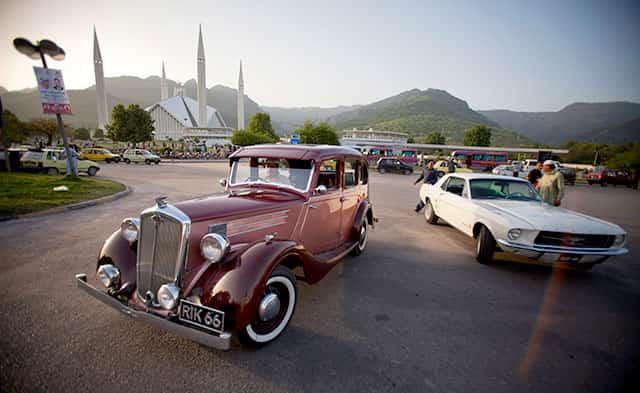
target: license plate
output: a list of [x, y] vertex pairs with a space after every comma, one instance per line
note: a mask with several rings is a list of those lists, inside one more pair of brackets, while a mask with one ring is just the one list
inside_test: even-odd
[[223, 332], [224, 326], [224, 312], [208, 307], [190, 302], [185, 300], [180, 300], [179, 316], [179, 320], [186, 323], [214, 332], [219, 334]]
[[581, 259], [582, 256], [580, 255], [560, 255], [560, 256], [558, 259], [559, 262], [565, 262], [574, 263], [578, 263]]

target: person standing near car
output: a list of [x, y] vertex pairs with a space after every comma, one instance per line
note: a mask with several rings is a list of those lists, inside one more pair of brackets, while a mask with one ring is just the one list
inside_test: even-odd
[[536, 189], [538, 186], [538, 180], [542, 177], [542, 173], [543, 165], [541, 161], [537, 161], [535, 165], [534, 169], [531, 170], [528, 175], [528, 180]]
[[[418, 184], [422, 179], [425, 184], [435, 184], [438, 180], [438, 173], [433, 167], [434, 163], [433, 160], [429, 160], [426, 166], [423, 170], [420, 176], [414, 183], [414, 185]], [[415, 208], [415, 212], [418, 213], [423, 209], [425, 205], [424, 201], [419, 201]]]
[[450, 157], [447, 164], [448, 168], [448, 173], [455, 173], [456, 169], [456, 165], [453, 159], [453, 157]]
[[563, 175], [559, 172], [555, 170], [555, 162], [548, 160], [543, 163], [543, 175], [538, 181], [538, 186], [537, 188], [540, 195], [545, 202], [554, 206], [560, 206], [562, 200], [564, 196], [564, 182]]

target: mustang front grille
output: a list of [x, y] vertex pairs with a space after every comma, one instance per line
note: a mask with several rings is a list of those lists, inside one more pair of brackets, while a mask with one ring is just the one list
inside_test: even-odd
[[584, 248], [609, 248], [614, 244], [615, 237], [611, 235], [583, 234], [576, 234], [545, 231], [541, 231], [535, 239], [535, 244], [565, 247]]
[[171, 206], [167, 205], [146, 210], [142, 213], [140, 221], [140, 230], [138, 244], [137, 267], [137, 288], [138, 294], [142, 299], [155, 301], [157, 291], [161, 285], [168, 283], [175, 283], [179, 286], [185, 260], [188, 236], [190, 227], [190, 220], [179, 210]]

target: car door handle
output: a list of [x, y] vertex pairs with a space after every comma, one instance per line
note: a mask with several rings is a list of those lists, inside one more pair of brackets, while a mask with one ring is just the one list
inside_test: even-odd
[[344, 202], [346, 199], [346, 197], [340, 197], [340, 202]]
[[318, 207], [318, 206], [314, 204], [310, 204], [309, 207], [312, 209], [317, 209]]

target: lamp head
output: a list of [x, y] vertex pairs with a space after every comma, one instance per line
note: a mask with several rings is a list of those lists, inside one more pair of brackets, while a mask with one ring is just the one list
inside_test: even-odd
[[36, 60], [40, 58], [38, 47], [31, 42], [27, 39], [19, 37], [13, 40], [13, 44], [16, 49], [21, 53], [32, 59]]

